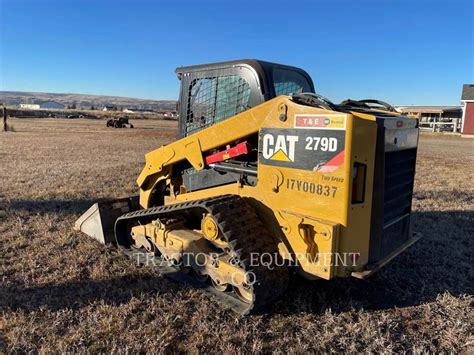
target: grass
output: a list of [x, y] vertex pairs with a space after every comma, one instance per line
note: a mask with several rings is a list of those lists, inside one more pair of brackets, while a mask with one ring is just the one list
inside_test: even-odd
[[12, 119], [16, 132], [0, 132], [0, 206], [7, 214], [0, 214], [0, 316], [0, 352], [90, 352], [128, 351], [177, 352], [200, 351], [253, 352], [266, 351], [289, 352], [360, 352], [441, 351], [472, 353], [474, 349], [473, 324], [474, 320], [473, 303], [474, 274], [472, 263], [474, 224], [473, 157], [474, 141], [457, 137], [425, 134], [421, 135], [414, 201], [413, 228], [424, 235], [423, 239], [368, 281], [352, 279], [308, 282], [295, 277], [286, 296], [274, 304], [266, 314], [240, 318], [222, 309], [198, 291], [160, 277], [154, 270], [136, 265], [112, 248], [105, 248], [72, 229], [75, 219], [98, 198], [127, 196], [136, 192], [135, 180], [144, 163], [144, 154], [175, 138], [177, 123], [169, 121], [131, 121], [137, 129], [106, 129], [103, 120]]

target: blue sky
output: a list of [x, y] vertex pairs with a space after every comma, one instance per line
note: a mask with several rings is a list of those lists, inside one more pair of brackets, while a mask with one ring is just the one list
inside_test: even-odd
[[459, 104], [462, 83], [474, 83], [473, 52], [473, 2], [460, 0], [435, 0], [283, 1], [233, 1], [203, 0], [199, 1], [89, 0], [0, 0], [0, 90], [60, 92], [112, 95], [159, 99], [175, 99], [178, 94], [179, 83], [173, 71], [177, 66], [243, 58], [255, 58], [299, 66], [307, 70], [313, 78], [317, 91], [337, 102], [347, 98], [379, 98], [394, 104]]

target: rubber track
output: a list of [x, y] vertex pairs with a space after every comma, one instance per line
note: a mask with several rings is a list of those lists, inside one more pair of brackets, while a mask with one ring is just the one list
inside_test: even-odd
[[[253, 303], [249, 304], [242, 301], [232, 292], [219, 292], [212, 287], [202, 283], [180, 271], [178, 267], [164, 266], [157, 266], [166, 275], [176, 280], [188, 283], [203, 290], [214, 297], [221, 304], [243, 315], [245, 314], [259, 312], [266, 306], [284, 293], [288, 285], [289, 273], [287, 267], [273, 265], [269, 268], [259, 263], [255, 266], [250, 267], [251, 253], [259, 254], [270, 253], [275, 261], [275, 256], [279, 256], [278, 249], [271, 235], [263, 224], [255, 211], [244, 198], [236, 195], [224, 195], [217, 197], [191, 201], [130, 212], [119, 217], [115, 225], [115, 233], [118, 246], [120, 238], [129, 238], [131, 222], [147, 223], [153, 219], [167, 217], [171, 217], [175, 214], [191, 209], [199, 209], [204, 210], [212, 215], [224, 237], [229, 243], [232, 255], [238, 256], [242, 269], [255, 273], [256, 281], [252, 287], [254, 296]], [[121, 246], [126, 254], [145, 258], [147, 253]], [[281, 260], [278, 260], [278, 265], [281, 265]]]

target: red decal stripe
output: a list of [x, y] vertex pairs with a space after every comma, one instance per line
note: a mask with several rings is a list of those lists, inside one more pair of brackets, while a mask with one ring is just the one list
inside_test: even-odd
[[346, 151], [343, 151], [339, 153], [318, 170], [319, 172], [326, 173], [330, 173], [334, 172], [337, 168], [344, 164], [345, 152]]

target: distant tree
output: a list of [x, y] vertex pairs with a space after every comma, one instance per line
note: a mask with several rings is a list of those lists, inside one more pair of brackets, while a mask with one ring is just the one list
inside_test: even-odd
[[95, 110], [95, 108], [96, 107], [92, 106], [91, 105], [90, 110]]
[[77, 108], [76, 103], [74, 103], [71, 105], [71, 109], [75, 109], [74, 110]]

